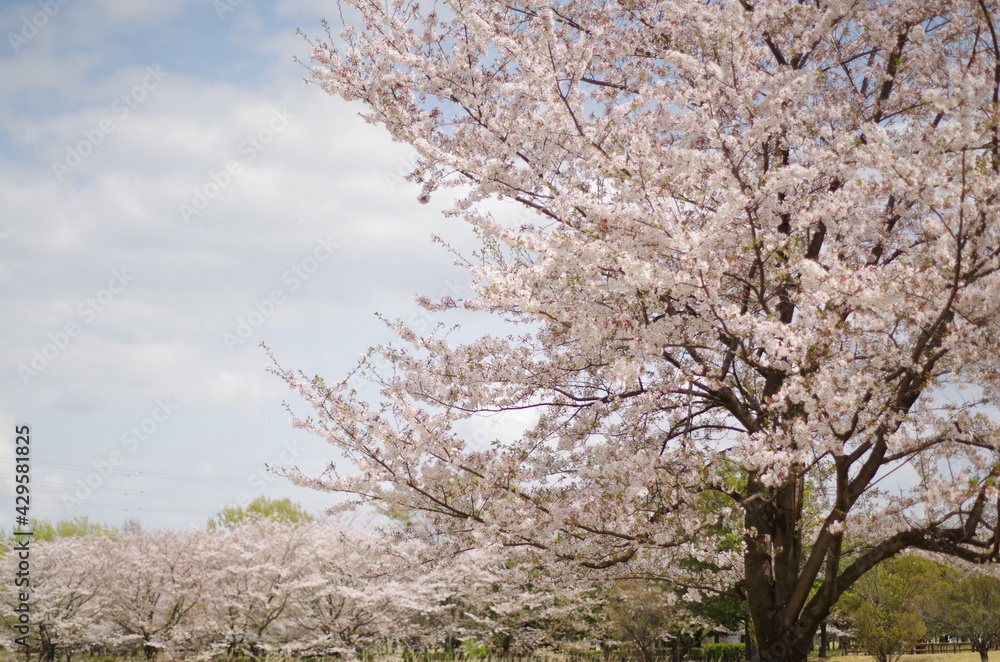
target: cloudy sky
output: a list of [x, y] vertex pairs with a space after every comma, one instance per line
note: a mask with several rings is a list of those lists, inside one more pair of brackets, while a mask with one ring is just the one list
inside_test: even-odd
[[390, 339], [375, 312], [424, 326], [434, 321], [414, 304], [414, 294], [464, 296], [468, 282], [449, 254], [429, 239], [435, 231], [463, 246], [470, 240], [457, 221], [442, 218], [439, 205], [418, 205], [416, 187], [400, 180], [413, 154], [358, 118], [359, 108], [303, 83], [310, 46], [295, 30], [318, 36], [322, 19], [336, 17], [336, 3], [316, 0], [170, 0], [156, 3], [127, 0], [45, 0], [3, 4], [0, 13], [0, 118], [0, 269], [4, 314], [0, 319], [0, 440], [0, 468], [4, 493], [0, 525], [9, 529], [14, 519], [14, 425], [31, 426], [31, 516], [55, 520], [81, 516], [116, 525], [134, 517], [150, 528], [200, 526], [224, 506], [260, 495], [294, 498], [316, 513], [334, 502], [334, 497], [292, 486], [265, 471], [265, 464], [293, 464], [318, 473], [334, 455], [324, 442], [291, 428], [282, 401], [308, 412], [282, 382], [263, 370], [269, 359], [258, 344], [266, 341], [282, 365], [333, 379], [344, 375], [368, 346]]

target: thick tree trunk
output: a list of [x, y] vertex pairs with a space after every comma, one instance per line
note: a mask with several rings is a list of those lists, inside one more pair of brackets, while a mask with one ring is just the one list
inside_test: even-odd
[[766, 623], [757, 622], [755, 626], [757, 633], [754, 652], [755, 656], [750, 662], [805, 662], [812, 648], [815, 630], [807, 631], [796, 623], [789, 627], [785, 627], [776, 622]]
[[40, 645], [39, 658], [39, 662], [54, 662], [56, 658], [57, 645], [52, 640], [48, 628], [44, 625], [40, 625], [39, 630]]
[[803, 503], [804, 485], [801, 480], [788, 483], [772, 491], [752, 478], [747, 489], [749, 496], [745, 512], [745, 546], [744, 565], [747, 597], [755, 638], [752, 662], [806, 662], [820, 619], [801, 622], [801, 607], [794, 607], [796, 590], [801, 591], [802, 543], [799, 530]]

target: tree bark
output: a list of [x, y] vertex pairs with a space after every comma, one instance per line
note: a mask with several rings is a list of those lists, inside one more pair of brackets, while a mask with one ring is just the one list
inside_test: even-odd
[[758, 630], [755, 653], [757, 657], [753, 662], [805, 662], [811, 650], [816, 628], [808, 632], [796, 622], [790, 626], [784, 626], [778, 623], [762, 624], [756, 624]]
[[745, 571], [750, 617], [755, 635], [753, 657], [747, 657], [754, 662], [805, 662], [812, 647], [813, 639], [822, 619], [818, 618], [805, 622], [800, 620], [801, 608], [790, 607], [798, 585], [802, 580], [802, 541], [799, 533], [804, 485], [798, 479], [770, 491], [752, 478], [746, 492], [751, 495], [745, 508]]

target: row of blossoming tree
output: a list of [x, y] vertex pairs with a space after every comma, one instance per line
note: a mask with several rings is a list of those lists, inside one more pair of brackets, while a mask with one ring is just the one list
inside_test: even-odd
[[[467, 551], [446, 562], [429, 562], [441, 551], [382, 531], [336, 523], [281, 521], [225, 511], [204, 529], [188, 531], [144, 531], [134, 523], [121, 533], [86, 521], [34, 527], [41, 537], [32, 546], [29, 653], [43, 661], [85, 653], [180, 657], [240, 658], [267, 655], [356, 657], [363, 655], [437, 650], [478, 655], [528, 654], [542, 649], [575, 652], [618, 649], [637, 660], [678, 659], [713, 631], [737, 629], [747, 618], [746, 604], [650, 581], [587, 582], [569, 583], [545, 567], [527, 570], [510, 551]], [[985, 662], [990, 650], [1000, 646], [1000, 581], [995, 568], [960, 567], [916, 554], [894, 559], [860, 581], [838, 606], [836, 623], [883, 662], [893, 660], [923, 637], [959, 636], [971, 641]], [[0, 592], [9, 625], [15, 625], [16, 589], [8, 584]], [[0, 643], [21, 653], [16, 629], [7, 627]], [[6, 554], [7, 577], [13, 577], [17, 555]]]
[[[40, 541], [32, 548], [31, 648], [41, 661], [87, 652], [180, 656], [256, 657], [270, 652], [295, 656], [332, 655], [348, 656], [395, 651], [453, 650], [462, 645], [496, 653], [525, 653], [541, 647], [589, 647], [614, 637], [614, 624], [630, 618], [621, 614], [621, 596], [635, 588], [597, 595], [592, 585], [563, 586], [556, 592], [544, 575], [509, 571], [510, 555], [480, 551], [462, 555], [447, 563], [426, 564], [429, 554], [424, 543], [390, 541], [365, 528], [309, 522], [287, 523], [263, 520], [226, 529], [185, 531], [134, 531], [126, 535], [102, 533]], [[669, 637], [668, 630], [693, 623], [691, 617], [675, 610], [671, 622], [661, 621], [640, 634], [643, 646]], [[13, 586], [3, 587], [7, 614], [16, 604]], [[6, 646], [20, 651], [13, 628], [5, 628]], [[658, 605], [670, 603], [672, 593], [659, 591]], [[6, 565], [16, 564], [15, 555], [7, 554]]]

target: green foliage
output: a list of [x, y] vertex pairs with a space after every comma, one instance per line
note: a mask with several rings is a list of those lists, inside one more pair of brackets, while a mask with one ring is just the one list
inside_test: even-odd
[[224, 508], [207, 522], [207, 527], [211, 530], [232, 530], [242, 525], [264, 520], [289, 523], [312, 522], [316, 519], [300, 505], [288, 498], [272, 499], [263, 495], [256, 498], [245, 507], [241, 506], [228, 506]]
[[862, 578], [842, 599], [837, 612], [853, 625], [857, 645], [866, 648], [882, 662], [893, 660], [923, 637], [959, 636], [971, 643], [983, 662], [987, 662], [989, 650], [1000, 647], [1000, 578], [973, 570], [966, 570], [915, 555], [894, 558]]
[[741, 631], [744, 627], [749, 616], [746, 601], [728, 594], [710, 594], [704, 596], [696, 602], [689, 603], [688, 608], [693, 615], [700, 617], [705, 621], [730, 631]]
[[898, 659], [925, 636], [926, 628], [919, 614], [914, 611], [903, 608], [895, 608], [882, 604], [864, 603], [855, 611], [854, 618], [857, 641], [864, 647], [880, 662], [892, 662]]
[[891, 559], [873, 568], [854, 585], [853, 590], [842, 598], [840, 611], [854, 627], [857, 645], [866, 649], [880, 662], [894, 662], [928, 633], [920, 608], [924, 589], [940, 570], [940, 564], [914, 555], [908, 555]]
[[463, 642], [462, 649], [465, 657], [475, 659], [484, 659], [488, 658], [490, 652], [488, 646], [483, 644], [477, 645], [467, 642]]
[[927, 630], [926, 637], [942, 637], [956, 634], [953, 615], [955, 606], [953, 602], [954, 587], [962, 581], [963, 572], [951, 565], [925, 559], [920, 559], [922, 571], [918, 579], [920, 585], [913, 601], [916, 611], [921, 615]]
[[975, 572], [970, 572], [951, 585], [947, 597], [947, 621], [953, 633], [969, 640], [984, 662], [988, 659], [988, 652], [992, 649], [1000, 648], [1000, 578]]
[[79, 516], [70, 520], [59, 520], [53, 523], [45, 519], [34, 519], [30, 522], [34, 540], [43, 541], [48, 541], [64, 537], [83, 537], [104, 535], [112, 536], [117, 533], [116, 529], [104, 524], [92, 522], [85, 516]]
[[721, 643], [717, 644], [705, 644], [701, 646], [702, 655], [704, 662], [737, 662], [744, 659], [746, 654], [745, 644], [732, 644]]

